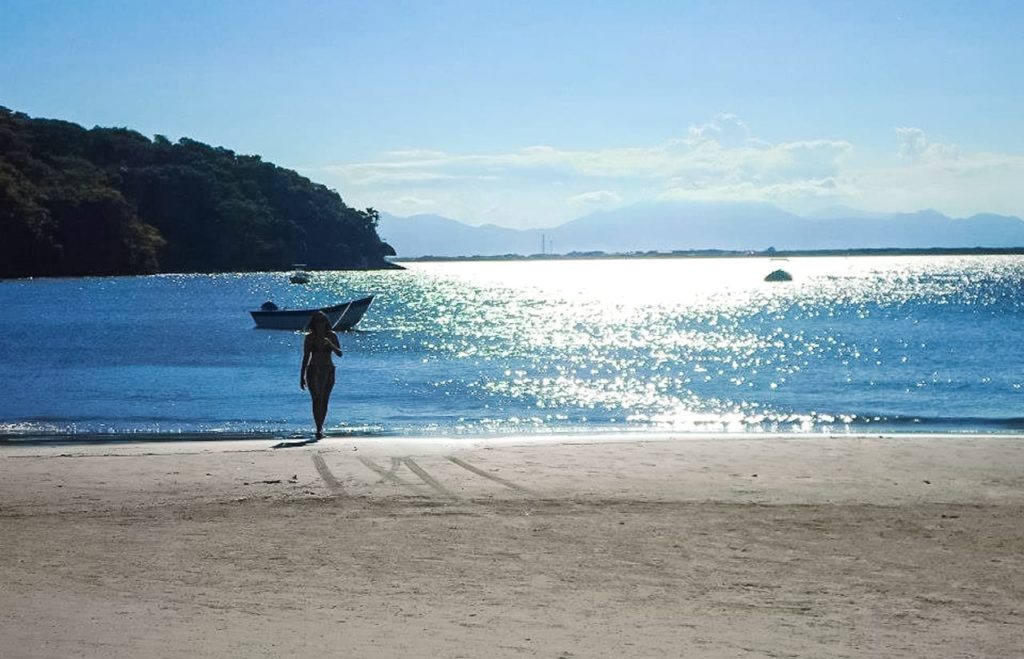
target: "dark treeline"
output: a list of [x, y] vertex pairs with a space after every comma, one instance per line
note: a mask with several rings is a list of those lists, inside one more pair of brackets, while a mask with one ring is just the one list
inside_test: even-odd
[[207, 272], [280, 270], [300, 261], [312, 269], [368, 269], [394, 267], [383, 258], [395, 252], [376, 235], [377, 213], [373, 209], [359, 210], [348, 207], [337, 193], [290, 170], [262, 161], [259, 156], [247, 156], [185, 138], [173, 143], [159, 134], [152, 140], [132, 130], [120, 128], [85, 128], [69, 122], [35, 118], [0, 107], [0, 277], [145, 274], [160, 272]]

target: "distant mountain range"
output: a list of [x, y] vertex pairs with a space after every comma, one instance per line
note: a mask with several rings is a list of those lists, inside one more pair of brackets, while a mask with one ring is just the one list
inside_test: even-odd
[[842, 207], [808, 217], [794, 215], [769, 204], [696, 202], [644, 203], [590, 214], [553, 228], [520, 230], [491, 225], [473, 226], [437, 215], [397, 216], [381, 213], [378, 234], [395, 249], [399, 257], [524, 255], [599, 251], [608, 252], [635, 252], [714, 249], [762, 251], [771, 247], [781, 250], [904, 248], [997, 248], [1024, 247], [1024, 219], [985, 213], [957, 220], [932, 210], [897, 214], [868, 213]]

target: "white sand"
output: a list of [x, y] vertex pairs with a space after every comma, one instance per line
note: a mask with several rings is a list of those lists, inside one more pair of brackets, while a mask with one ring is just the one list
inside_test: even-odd
[[1024, 438], [960, 436], [838, 437], [688, 437], [640, 441], [636, 437], [485, 441], [330, 440], [299, 449], [269, 450], [270, 442], [113, 445], [78, 447], [0, 446], [0, 657], [47, 657], [1014, 657], [1024, 648]]

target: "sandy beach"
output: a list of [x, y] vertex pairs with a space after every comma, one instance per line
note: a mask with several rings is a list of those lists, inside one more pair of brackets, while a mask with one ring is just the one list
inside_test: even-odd
[[502, 440], [330, 439], [306, 447], [272, 450], [268, 441], [0, 447], [0, 556], [0, 657], [33, 657], [1012, 657], [1024, 647], [1024, 441], [1017, 436], [620, 437]]

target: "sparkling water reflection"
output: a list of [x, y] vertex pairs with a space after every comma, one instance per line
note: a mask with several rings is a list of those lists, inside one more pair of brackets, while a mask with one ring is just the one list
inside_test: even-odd
[[[1020, 355], [1024, 259], [1008, 257], [795, 258], [783, 263], [761, 258], [557, 261], [414, 264], [402, 272], [316, 273], [310, 286], [291, 286], [278, 274], [3, 282], [0, 287], [5, 342], [0, 375], [18, 386], [5, 393], [0, 412], [7, 436], [93, 432], [296, 432], [308, 426], [307, 401], [296, 385], [300, 335], [253, 330], [245, 311], [268, 299], [293, 307], [321, 305], [371, 292], [378, 296], [357, 332], [347, 333], [332, 416], [334, 431], [401, 433], [504, 433], [620, 430], [725, 431], [807, 431], [890, 430], [1020, 431], [1024, 359]], [[789, 283], [763, 283], [764, 274], [782, 265], [795, 276]]]

